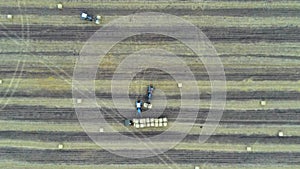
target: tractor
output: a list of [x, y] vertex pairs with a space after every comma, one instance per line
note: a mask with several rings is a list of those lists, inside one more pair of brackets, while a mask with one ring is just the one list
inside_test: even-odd
[[97, 15], [99, 16], [94, 17], [94, 16], [89, 14], [86, 12], [82, 12], [81, 14], [81, 18], [82, 20], [93, 21], [97, 24], [99, 24], [101, 19], [101, 16]]
[[154, 88], [152, 84], [150, 84], [147, 88], [147, 94], [145, 103], [143, 104], [143, 108], [147, 109], [151, 109], [152, 107], [151, 101], [153, 94]]

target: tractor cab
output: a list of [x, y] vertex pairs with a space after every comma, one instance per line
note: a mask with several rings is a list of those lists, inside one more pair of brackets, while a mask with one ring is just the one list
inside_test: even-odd
[[93, 21], [93, 16], [88, 14], [89, 13], [83, 12], [81, 14], [81, 19], [89, 21]]
[[137, 114], [140, 116], [141, 116], [142, 108], [143, 103], [142, 102], [141, 100], [137, 100], [136, 103]]

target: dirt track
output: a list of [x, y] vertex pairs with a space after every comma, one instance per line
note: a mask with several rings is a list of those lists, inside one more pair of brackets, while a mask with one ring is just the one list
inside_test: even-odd
[[[120, 157], [103, 150], [95, 151], [97, 150], [70, 150], [66, 151], [52, 150], [39, 150], [27, 149], [5, 148], [0, 148], [0, 155], [5, 157], [6, 159], [39, 163], [72, 164], [141, 164], [157, 164], [163, 162], [157, 157], [153, 157], [138, 159], [134, 159], [130, 158]], [[178, 150], [169, 150], [164, 154], [170, 159], [178, 164], [193, 164], [206, 163], [229, 164], [279, 164], [289, 164], [291, 165], [300, 164], [300, 153], [282, 153], [284, 152], [276, 153], [241, 153], [219, 152], [206, 152], [200, 151]], [[164, 157], [162, 154], [161, 156], [168, 164], [172, 162]]]

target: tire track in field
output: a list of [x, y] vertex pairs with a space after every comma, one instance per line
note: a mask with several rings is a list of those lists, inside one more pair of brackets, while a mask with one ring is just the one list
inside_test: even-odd
[[[165, 159], [165, 155], [178, 164], [195, 164], [203, 163], [226, 164], [277, 164], [300, 165], [300, 153], [291, 153], [285, 152], [267, 153], [263, 152], [257, 153], [247, 153], [225, 152], [207, 152], [203, 151], [183, 150], [170, 150], [163, 154], [166, 154], [153, 157], [135, 159], [126, 157], [122, 157], [112, 154], [107, 151], [103, 150], [42, 150], [15, 148], [0, 148], [0, 154], [5, 160], [24, 161], [32, 163], [51, 164], [49, 163], [62, 164], [101, 164], [105, 165], [114, 164], [157, 164], [161, 162], [161, 158]], [[167, 162], [170, 163], [170, 161], [166, 159]], [[125, 151], [130, 151], [128, 150], [122, 150]]]

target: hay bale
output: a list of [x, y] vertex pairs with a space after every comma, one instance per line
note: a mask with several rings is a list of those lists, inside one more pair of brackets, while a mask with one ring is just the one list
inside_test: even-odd
[[160, 126], [158, 125], [160, 124], [155, 122], [154, 126], [156, 127]]
[[82, 99], [77, 99], [77, 101], [75, 101], [79, 104], [82, 103]]
[[158, 126], [161, 127], [163, 126], [163, 123], [158, 123]]
[[96, 19], [101, 20], [102, 18], [102, 16], [98, 15], [97, 14]]
[[4, 81], [0, 80], [0, 84], [4, 83], [2, 82]]
[[150, 126], [153, 127], [155, 126], [155, 123], [154, 122], [150, 122]]
[[104, 132], [104, 130], [105, 129], [101, 128], [99, 130], [100, 133]]
[[148, 103], [144, 103], [143, 106], [144, 108], [148, 108]]
[[100, 24], [100, 22], [102, 17], [99, 15], [96, 16], [96, 21], [95, 22], [96, 24]]
[[182, 86], [182, 83], [179, 83], [177, 84], [178, 88], [182, 88], [183, 84]]
[[150, 118], [146, 118], [146, 123], [150, 123]]
[[146, 127], [151, 127], [151, 123], [146, 123]]
[[166, 117], [164, 117], [163, 120], [163, 122], [168, 122], [168, 121]]
[[283, 137], [284, 136], [283, 131], [279, 131], [278, 134], [279, 137]]
[[164, 122], [163, 125], [165, 127], [167, 127], [167, 122]]
[[163, 122], [163, 118], [160, 118], [158, 119], [160, 124], [161, 123]]
[[266, 102], [267, 101], [264, 100], [260, 101], [260, 105], [263, 106], [267, 105], [266, 104]]
[[62, 144], [58, 144], [58, 149], [63, 149], [64, 147], [64, 145]]
[[195, 166], [195, 169], [200, 169], [200, 167], [199, 166]]
[[135, 128], [140, 128], [140, 124], [136, 123], [135, 126]]
[[9, 14], [7, 15], [7, 19], [13, 19], [13, 15]]
[[140, 128], [144, 128], [145, 126], [145, 124], [143, 122], [141, 125], [140, 123]]
[[247, 152], [251, 152], [252, 151], [252, 147], [248, 146], [247, 145], [246, 150]]
[[133, 119], [133, 123], [135, 124], [139, 123], [139, 120], [137, 119]]
[[144, 119], [139, 119], [139, 123], [141, 124], [145, 124], [146, 122], [146, 120]]
[[57, 8], [61, 10], [62, 8], [63, 10], [63, 6], [62, 3], [58, 3], [57, 6]]

